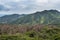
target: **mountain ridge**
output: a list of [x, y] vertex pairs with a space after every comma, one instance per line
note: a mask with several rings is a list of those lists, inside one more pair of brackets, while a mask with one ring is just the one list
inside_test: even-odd
[[[13, 24], [60, 24], [60, 12], [56, 10], [43, 10], [45, 11], [38, 12], [32, 13], [34, 14], [23, 15], [23, 17], [18, 17], [20, 18], [16, 17], [19, 18], [10, 22], [8, 22], [6, 23]], [[20, 16], [21, 16], [21, 15], [20, 14]], [[0, 20], [0, 22], [1, 22], [1, 21]]]
[[16, 14], [13, 14], [9, 15], [5, 15], [1, 17], [0, 18], [0, 23], [4, 23], [2, 24], [6, 23], [11, 22], [18, 19], [19, 18], [25, 15], [23, 13], [22, 15]]

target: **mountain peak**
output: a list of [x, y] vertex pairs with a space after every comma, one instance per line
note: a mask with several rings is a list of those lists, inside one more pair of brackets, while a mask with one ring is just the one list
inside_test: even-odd
[[51, 12], [60, 12], [57, 10], [48, 10]]
[[40, 12], [38, 11], [35, 13], [42, 13], [53, 12], [58, 12], [60, 11], [56, 10], [50, 9], [52, 10], [45, 10]]
[[52, 10], [45, 10], [41, 12], [60, 12], [57, 10], [50, 9]]

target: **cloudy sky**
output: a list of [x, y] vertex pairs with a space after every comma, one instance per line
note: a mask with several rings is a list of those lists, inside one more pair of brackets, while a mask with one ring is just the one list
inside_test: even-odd
[[17, 14], [15, 13], [20, 14], [27, 14], [32, 13], [37, 11], [48, 10], [53, 9], [60, 10], [60, 0], [0, 0], [0, 14], [15, 14], [13, 13]]

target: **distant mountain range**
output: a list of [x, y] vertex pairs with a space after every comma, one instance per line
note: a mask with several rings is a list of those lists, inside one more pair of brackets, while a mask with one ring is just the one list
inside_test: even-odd
[[20, 18], [21, 17], [26, 16], [23, 14], [21, 15], [17, 14], [13, 14], [11, 15], [7, 15], [0, 17], [0, 23], [5, 24], [10, 23]]
[[11, 24], [60, 24], [60, 12], [56, 10], [43, 10], [45, 11], [37, 12], [36, 12], [32, 14], [24, 15], [26, 14], [22, 15], [15, 14], [11, 15], [6, 15], [2, 17], [0, 17], [0, 23], [1, 23], [5, 24], [4, 23], [8, 24], [6, 23]]

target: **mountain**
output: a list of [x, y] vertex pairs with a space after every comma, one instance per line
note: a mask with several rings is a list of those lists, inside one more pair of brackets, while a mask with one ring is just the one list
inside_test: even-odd
[[0, 17], [0, 23], [9, 23], [14, 21], [18, 19], [19, 18], [24, 16], [24, 14], [21, 15], [17, 14], [13, 14], [11, 15], [7, 15]]
[[60, 12], [56, 10], [43, 10], [45, 11], [38, 12], [31, 14], [27, 15], [16, 20], [11, 23], [16, 24], [60, 24]]
[[36, 12], [32, 14], [27, 14], [29, 15], [25, 14], [19, 15], [17, 14], [7, 15], [0, 17], [0, 23], [7, 24], [56, 24], [54, 25], [59, 24], [60, 24], [60, 12], [56, 10], [43, 10], [45, 11], [37, 12]]

